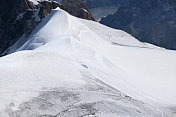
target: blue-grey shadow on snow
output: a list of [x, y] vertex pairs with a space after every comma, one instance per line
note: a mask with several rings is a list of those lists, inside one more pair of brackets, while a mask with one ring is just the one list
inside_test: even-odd
[[27, 38], [27, 39], [24, 43], [17, 51], [24, 50], [33, 50], [31, 49], [27, 48], [29, 49], [25, 48], [27, 44], [31, 43], [34, 39], [35, 35], [36, 34], [47, 24], [52, 17], [57, 11], [58, 10], [52, 10], [50, 14], [43, 19], [42, 20], [31, 33]]
[[139, 46], [128, 45], [116, 43], [117, 42], [112, 42], [112, 46], [113, 45], [121, 46], [128, 47], [141, 48], [154, 49], [154, 48], [145, 47]]

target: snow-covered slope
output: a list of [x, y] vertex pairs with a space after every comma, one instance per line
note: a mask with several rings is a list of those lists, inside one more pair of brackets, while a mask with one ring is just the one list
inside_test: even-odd
[[169, 117], [176, 116], [176, 97], [176, 75], [175, 71], [176, 67], [176, 52], [167, 50], [148, 44], [140, 42], [128, 34], [122, 31], [112, 29], [95, 22], [76, 18], [59, 9], [57, 9], [52, 11], [52, 13], [42, 21], [29, 37], [26, 43], [14, 53], [1, 58], [0, 59], [0, 116], [5, 117], [14, 117], [18, 116], [23, 117], [36, 117], [40, 116], [44, 117], [49, 116], [64, 116], [73, 117], [93, 115], [101, 116], [164, 116], [162, 117], [171, 116]]
[[34, 3], [36, 5], [39, 3], [37, 2], [49, 1], [54, 1], [61, 2], [63, 0], [28, 0]]

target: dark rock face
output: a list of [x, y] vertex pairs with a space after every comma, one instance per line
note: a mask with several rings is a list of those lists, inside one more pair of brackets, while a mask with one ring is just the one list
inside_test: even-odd
[[33, 9], [36, 9], [40, 7], [39, 5], [34, 5], [33, 3], [26, 0], [8, 0], [10, 1], [5, 0], [1, 0], [0, 7], [0, 55], [4, 51], [10, 46], [18, 40], [23, 34], [28, 35], [34, 28], [34, 27], [39, 23], [35, 21], [35, 17], [33, 17], [35, 13], [35, 10]]
[[46, 16], [50, 14], [52, 9], [54, 9], [58, 7], [61, 7], [61, 4], [56, 2], [52, 2], [44, 1], [39, 3], [41, 4], [39, 15], [41, 19], [45, 18]]
[[62, 6], [61, 8], [66, 11], [72, 15], [76, 16], [77, 17], [90, 20], [94, 20], [94, 19], [91, 14], [86, 4], [86, 2], [83, 2], [79, 0], [63, 0], [62, 2]]
[[39, 4], [37, 5], [33, 4], [33, 2], [26, 0], [22, 0], [21, 3], [21, 12], [24, 12], [25, 10], [32, 9], [37, 9], [41, 7], [41, 5]]
[[50, 14], [51, 10], [56, 8], [59, 7], [68, 12], [72, 15], [82, 18], [90, 20], [94, 20], [88, 9], [85, 3], [80, 1], [81, 0], [66, 0], [62, 2], [62, 4], [52, 1], [45, 1], [41, 2], [40, 1], [38, 5], [35, 5], [34, 3], [27, 0], [1, 0], [0, 3], [0, 55], [4, 55], [6, 54], [5, 50], [8, 51], [7, 48], [8, 48], [16, 42], [21, 36], [26, 37], [30, 34], [40, 21], [48, 15]]
[[129, 33], [141, 41], [150, 43], [169, 49], [176, 49], [176, 1], [174, 0], [125, 0], [125, 4], [122, 4], [122, 5], [119, 9], [114, 15], [110, 15], [100, 21], [100, 23], [104, 24], [113, 28], [120, 29], [121, 29]]
[[13, 44], [13, 40], [16, 35], [15, 36], [14, 31], [12, 25], [15, 19], [17, 18], [14, 18], [18, 15], [16, 11], [19, 11], [20, 10], [20, 6], [19, 8], [21, 1], [20, 3], [20, 0], [16, 0], [15, 2], [10, 0], [8, 2], [5, 0], [1, 0], [0, 3], [0, 53], [2, 53], [6, 47], [7, 48], [12, 42]]

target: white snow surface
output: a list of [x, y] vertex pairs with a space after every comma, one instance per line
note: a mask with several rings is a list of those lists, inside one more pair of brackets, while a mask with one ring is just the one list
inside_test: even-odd
[[48, 1], [52, 1], [61, 2], [63, 0], [28, 0], [34, 3], [36, 6], [38, 3], [39, 2]]
[[[80, 19], [70, 15], [59, 8], [52, 11], [52, 13], [42, 21], [29, 37], [27, 42], [14, 53], [8, 55], [0, 58], [0, 111], [0, 115], [5, 117], [7, 116], [3, 111], [10, 103], [13, 110], [19, 110], [18, 106], [22, 103], [28, 101], [34, 97], [38, 96], [41, 91], [45, 91], [48, 88], [59, 88], [61, 87], [71, 89], [78, 89], [83, 86], [86, 85], [88, 77], [93, 77], [120, 91], [136, 100], [155, 105], [155, 103], [163, 105], [169, 105], [176, 106], [176, 52], [157, 47], [150, 44], [140, 42], [125, 32], [107, 27], [96, 22]], [[85, 100], [89, 101], [94, 97], [89, 98], [83, 93], [79, 93], [84, 97]], [[93, 100], [98, 100], [95, 96]], [[91, 95], [96, 95], [96, 93]]]

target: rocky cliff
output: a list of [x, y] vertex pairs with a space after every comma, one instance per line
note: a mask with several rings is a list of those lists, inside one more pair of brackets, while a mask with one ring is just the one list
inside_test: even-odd
[[176, 49], [176, 1], [174, 0], [123, 0], [126, 2], [124, 2], [116, 13], [112, 15], [110, 15], [100, 21], [101, 23], [111, 27], [114, 28], [121, 29], [129, 33], [141, 41], [146, 42], [147, 42], [169, 49]]
[[57, 8], [55, 7], [59, 7], [64, 10], [65, 10], [71, 14], [80, 18], [82, 18], [90, 20], [94, 20], [88, 8], [85, 3], [86, 2], [82, 2], [79, 0], [65, 0], [61, 3], [60, 3], [53, 1], [47, 0], [49, 1], [42, 1], [37, 3], [39, 4], [34, 4], [34, 3], [28, 0], [13, 0], [9, 1], [5, 0], [1, 0], [0, 3], [0, 55], [5, 55], [8, 51], [7, 47], [8, 48], [21, 38], [26, 42], [25, 38], [30, 34], [40, 21], [44, 18], [49, 14], [50, 14], [51, 10]]
[[86, 2], [83, 2], [79, 0], [63, 0], [61, 4], [62, 4], [62, 7], [61, 8], [71, 14], [77, 17], [90, 20], [94, 20], [94, 19], [91, 14], [88, 7], [87, 8]]

